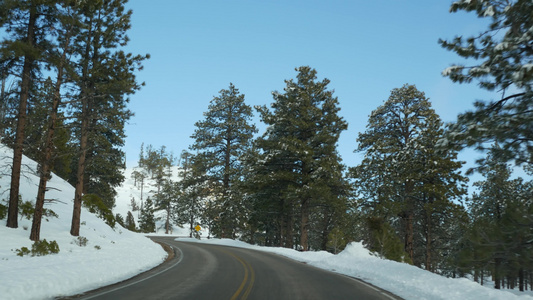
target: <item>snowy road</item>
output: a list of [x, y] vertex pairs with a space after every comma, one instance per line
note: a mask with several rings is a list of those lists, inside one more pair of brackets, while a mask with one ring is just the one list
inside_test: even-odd
[[84, 295], [81, 299], [400, 299], [352, 278], [326, 271], [273, 254], [253, 250], [204, 244], [179, 242], [167, 237], [153, 237], [154, 240], [170, 245], [177, 255], [173, 259], [162, 266], [124, 283], [106, 288]]

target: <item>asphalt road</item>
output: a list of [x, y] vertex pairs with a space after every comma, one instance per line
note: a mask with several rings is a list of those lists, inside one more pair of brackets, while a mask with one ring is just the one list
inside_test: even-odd
[[124, 282], [86, 293], [76, 298], [87, 299], [200, 299], [271, 299], [275, 300], [288, 299], [396, 299], [400, 298], [355, 279], [320, 269], [273, 254], [253, 250], [196, 243], [179, 242], [167, 237], [153, 237], [154, 240], [171, 246], [175, 254], [173, 258], [160, 266]]

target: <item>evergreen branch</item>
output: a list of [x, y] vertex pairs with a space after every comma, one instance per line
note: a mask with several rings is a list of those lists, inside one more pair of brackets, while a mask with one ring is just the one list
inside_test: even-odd
[[498, 110], [502, 108], [505, 102], [511, 99], [519, 97], [526, 95], [526, 93], [524, 92], [522, 93], [514, 94], [506, 97], [500, 100], [493, 104], [488, 108], [487, 107], [486, 111], [493, 110]]

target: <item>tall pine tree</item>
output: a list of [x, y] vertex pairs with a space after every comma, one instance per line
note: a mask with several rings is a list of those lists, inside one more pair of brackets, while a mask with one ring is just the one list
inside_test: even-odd
[[128, 95], [133, 93], [140, 87], [135, 78], [134, 71], [141, 68], [140, 62], [147, 57], [125, 53], [118, 48], [126, 45], [128, 40], [126, 32], [130, 27], [131, 11], [125, 11], [125, 0], [85, 2], [82, 11], [85, 28], [76, 38], [76, 52], [80, 58], [76, 83], [79, 88], [78, 101], [73, 104], [74, 115], [78, 120], [75, 132], [79, 147], [78, 158], [75, 167], [75, 192], [71, 232], [75, 236], [79, 235], [79, 230], [82, 194], [87, 193], [94, 193], [101, 197], [110, 209], [114, 203], [114, 187], [121, 183], [124, 177], [119, 169], [124, 168], [124, 153], [119, 147], [123, 146], [125, 137], [124, 130], [125, 123], [133, 114], [127, 109]]
[[180, 170], [180, 177], [179, 185], [181, 192], [177, 205], [176, 222], [179, 224], [189, 223], [189, 227], [190, 237], [192, 237], [195, 230], [195, 226], [202, 220], [208, 224], [212, 224], [212, 220], [206, 220], [204, 213], [205, 201], [209, 193], [208, 185], [205, 184], [205, 172], [201, 172], [201, 164], [196, 162], [197, 157], [185, 150], [181, 153], [179, 162]]
[[[364, 206], [369, 217], [375, 218], [373, 222], [387, 222], [394, 225], [399, 217], [401, 227], [396, 228], [398, 234], [403, 237], [404, 248], [409, 260], [419, 265], [423, 264], [419, 257], [415, 257], [415, 236], [426, 236], [426, 268], [431, 269], [431, 242], [434, 238], [430, 232], [439, 222], [435, 218], [452, 206], [451, 200], [457, 199], [466, 192], [463, 185], [465, 179], [458, 170], [462, 164], [456, 161], [456, 153], [452, 151], [438, 151], [434, 146], [438, 139], [443, 136], [442, 122], [431, 107], [429, 99], [413, 85], [406, 85], [401, 88], [392, 89], [390, 97], [385, 103], [372, 112], [365, 132], [359, 134], [357, 151], [364, 152], [365, 156], [361, 164], [352, 170], [352, 174], [356, 181], [356, 189], [360, 196], [364, 198]], [[376, 228], [385, 228], [383, 224]]]
[[15, 137], [13, 146], [14, 150], [13, 155], [7, 226], [13, 228], [18, 228], [18, 207], [20, 180], [21, 164], [26, 125], [28, 100], [31, 96], [31, 90], [34, 83], [35, 76], [40, 71], [43, 54], [48, 47], [46, 35], [51, 23], [49, 16], [54, 14], [49, 12], [54, 9], [54, 5], [43, 0], [28, 0], [26, 1], [4, 1], [0, 3], [0, 25], [5, 29], [8, 36], [2, 42], [0, 46], [1, 57], [0, 61], [3, 77], [10, 74], [19, 74], [18, 108]]
[[[269, 189], [257, 193], [266, 193], [264, 197], [256, 197], [262, 207], [269, 210], [274, 209], [282, 212], [278, 214], [280, 228], [285, 228], [284, 232], [285, 246], [291, 247], [294, 232], [298, 232], [298, 243], [303, 251], [309, 250], [310, 242], [309, 233], [317, 219], [312, 218], [320, 214], [315, 214], [317, 208], [324, 205], [334, 207], [342, 206], [343, 180], [341, 160], [336, 148], [340, 133], [347, 128], [347, 123], [338, 114], [339, 110], [337, 98], [333, 96], [333, 91], [327, 89], [328, 79], [317, 81], [316, 70], [306, 66], [295, 69], [298, 73], [296, 82], [291, 79], [285, 81], [284, 93], [273, 92], [274, 100], [271, 111], [265, 106], [258, 108], [263, 122], [268, 126], [266, 131], [256, 144], [262, 155], [257, 171], [263, 181], [273, 184]], [[327, 237], [332, 227], [323, 225], [320, 230]], [[323, 218], [329, 217], [329, 212], [323, 211]]]
[[207, 112], [204, 113], [205, 119], [196, 123], [196, 129], [192, 137], [195, 141], [191, 148], [197, 151], [196, 162], [201, 168], [200, 172], [206, 174], [206, 180], [211, 189], [210, 196], [213, 200], [207, 206], [209, 217], [213, 222], [211, 231], [219, 237], [236, 238], [238, 231], [242, 228], [245, 217], [242, 208], [243, 196], [235, 186], [242, 180], [242, 157], [246, 150], [250, 147], [253, 136], [257, 131], [256, 126], [250, 123], [252, 116], [252, 108], [244, 103], [244, 96], [231, 82], [229, 88], [221, 90], [218, 96], [211, 101]]
[[461, 263], [477, 271], [482, 270], [490, 272], [494, 279], [495, 289], [503, 288], [502, 282], [503, 278], [519, 278], [522, 283], [520, 288], [523, 290], [524, 271], [532, 272], [533, 262], [532, 258], [533, 250], [531, 243], [533, 236], [531, 229], [533, 225], [533, 205], [531, 205], [531, 197], [533, 193], [531, 182], [525, 183], [522, 178], [511, 179], [511, 168], [499, 154], [498, 146], [489, 152], [488, 157], [479, 168], [480, 173], [484, 176], [484, 180], [473, 183], [478, 190], [468, 201], [472, 222], [466, 243], [469, 253], [462, 253], [468, 260]]
[[81, 27], [79, 16], [76, 10], [78, 8], [75, 4], [70, 3], [62, 5], [56, 5], [56, 12], [57, 20], [55, 28], [57, 39], [56, 51], [50, 51], [50, 60], [49, 67], [54, 68], [56, 72], [57, 76], [50, 94], [52, 101], [46, 111], [50, 117], [42, 119], [47, 122], [46, 129], [37, 132], [41, 133], [44, 132], [46, 137], [42, 148], [43, 156], [38, 160], [40, 163], [39, 167], [40, 179], [35, 206], [30, 239], [36, 241], [40, 240], [40, 228], [47, 187], [47, 182], [51, 176], [51, 171], [53, 167], [53, 157], [55, 145], [54, 138], [56, 126], [59, 122], [60, 113], [59, 108], [62, 100], [61, 89], [65, 81], [65, 73], [71, 75], [71, 63], [68, 59], [73, 51], [72, 46], [72, 41]]

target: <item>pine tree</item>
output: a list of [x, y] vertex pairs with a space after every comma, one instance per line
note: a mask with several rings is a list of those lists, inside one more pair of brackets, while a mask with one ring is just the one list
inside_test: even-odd
[[496, 289], [500, 289], [502, 279], [506, 277], [522, 277], [522, 291], [523, 289], [523, 272], [533, 267], [533, 262], [531, 258], [533, 247], [530, 242], [533, 238], [530, 228], [533, 224], [533, 207], [530, 200], [533, 193], [531, 182], [525, 184], [521, 178], [511, 180], [511, 169], [496, 149], [490, 151], [488, 157], [480, 168], [480, 173], [486, 178], [482, 181], [478, 181], [473, 185], [479, 189], [469, 200], [472, 221], [471, 230], [467, 236], [470, 261], [465, 262], [467, 266], [478, 269], [487, 270], [493, 274]]
[[[194, 227], [202, 220], [203, 214], [203, 210], [205, 199], [209, 193], [208, 188], [205, 184], [205, 173], [200, 172], [201, 166], [197, 163], [195, 163], [196, 157], [184, 149], [181, 154], [179, 160], [181, 181], [180, 179], [179, 184], [181, 192], [177, 202], [175, 221], [179, 224], [189, 223], [190, 237], [193, 237]], [[211, 224], [211, 220], [204, 219], [207, 224]]]
[[[457, 199], [466, 192], [462, 183], [466, 180], [458, 170], [462, 164], [456, 161], [456, 153], [452, 151], [438, 151], [434, 146], [437, 140], [443, 136], [442, 123], [430, 105], [429, 99], [413, 85], [405, 85], [401, 88], [393, 89], [389, 98], [385, 103], [372, 112], [365, 132], [359, 134], [357, 151], [364, 151], [365, 157], [359, 166], [350, 171], [355, 179], [355, 186], [359, 195], [364, 199], [364, 209], [370, 217], [376, 217], [386, 222], [393, 222], [399, 217], [402, 227], [396, 228], [398, 233], [403, 236], [404, 248], [410, 261], [418, 265], [422, 264], [419, 257], [415, 257], [415, 232], [424, 234], [426, 241], [426, 268], [431, 269], [431, 241], [435, 238], [431, 236], [431, 229], [441, 222], [437, 218], [452, 206], [451, 200]], [[423, 229], [416, 230], [422, 224]]]
[[115, 219], [118, 224], [123, 227], [126, 228], [126, 224], [124, 219], [120, 213], [118, 213], [115, 215]]
[[455, 64], [443, 71], [443, 75], [449, 77], [453, 82], [468, 83], [477, 80], [481, 88], [496, 92], [501, 95], [499, 100], [485, 102], [480, 100], [474, 103], [475, 110], [458, 115], [457, 123], [450, 125], [451, 131], [447, 138], [441, 141], [441, 145], [464, 147], [474, 146], [478, 149], [486, 149], [486, 145], [496, 141], [500, 146], [497, 153], [505, 159], [521, 163], [533, 164], [533, 106], [533, 48], [531, 47], [533, 19], [533, 2], [529, 0], [519, 0], [507, 1], [485, 0], [475, 1], [461, 0], [453, 3], [450, 9], [451, 13], [463, 10], [467, 12], [475, 12], [479, 18], [486, 18], [491, 20], [487, 30], [475, 36], [464, 38], [460, 36], [450, 41], [446, 40], [438, 41], [442, 46], [464, 58], [469, 59], [469, 63], [475, 60], [480, 63], [469, 66]]
[[61, 101], [61, 88], [65, 80], [64, 73], [68, 73], [70, 64], [67, 59], [72, 51], [72, 40], [79, 30], [80, 26], [78, 15], [73, 11], [77, 8], [70, 4], [63, 6], [56, 6], [58, 9], [57, 16], [58, 20], [57, 29], [58, 42], [57, 51], [52, 51], [50, 65], [56, 69], [57, 74], [57, 78], [53, 86], [53, 90], [50, 96], [52, 100], [50, 107], [45, 111], [49, 112], [49, 118], [42, 118], [48, 122], [46, 130], [40, 131], [46, 133], [46, 138], [44, 142], [43, 157], [39, 159], [40, 165], [40, 179], [35, 206], [30, 239], [37, 242], [40, 238], [40, 228], [47, 187], [47, 182], [51, 176], [51, 171], [53, 167], [54, 138], [56, 126], [59, 118], [59, 108]]
[[135, 232], [136, 230], [135, 220], [133, 215], [130, 210], [129, 212], [128, 210], [127, 216], [125, 222], [125, 228], [131, 231]]
[[33, 0], [27, 1], [5, 1], [0, 3], [0, 10], [5, 13], [0, 14], [0, 26], [6, 30], [8, 37], [2, 41], [0, 48], [1, 57], [0, 64], [3, 74], [20, 74], [20, 79], [17, 121], [14, 145], [8, 215], [6, 227], [18, 228], [18, 205], [20, 181], [21, 164], [27, 113], [27, 104], [30, 97], [35, 74], [41, 69], [40, 63], [44, 52], [47, 48], [47, 42], [45, 38], [48, 27], [47, 11], [55, 7], [45, 1]]
[[205, 180], [212, 190], [210, 195], [213, 200], [207, 206], [209, 218], [215, 221], [211, 229], [217, 236], [229, 238], [236, 238], [237, 232], [242, 226], [244, 219], [242, 209], [243, 198], [236, 186], [241, 179], [242, 164], [241, 159], [246, 149], [250, 147], [252, 138], [257, 129], [250, 121], [253, 115], [251, 107], [245, 104], [244, 97], [231, 82], [229, 88], [221, 90], [218, 96], [213, 98], [208, 107], [208, 111], [204, 113], [205, 119], [196, 123], [195, 133], [191, 136], [195, 141], [190, 149], [198, 151], [196, 161], [206, 174]]
[[154, 195], [154, 198], [156, 210], [163, 210], [165, 215], [164, 217], [165, 221], [165, 234], [171, 233], [172, 229], [173, 221], [176, 220], [176, 207], [178, 202], [181, 195], [180, 185], [178, 183], [171, 180], [165, 180], [162, 184], [159, 192]]
[[142, 168], [144, 167], [144, 143], [142, 143], [141, 146], [139, 154], [139, 157], [138, 166]]
[[150, 233], [155, 232], [156, 228], [154, 212], [154, 205], [152, 200], [149, 196], [146, 201], [144, 206], [141, 211], [141, 215], [139, 221], [139, 230], [142, 232], [146, 233]]
[[156, 160], [155, 177], [153, 177], [155, 180], [157, 189], [157, 193], [159, 193], [162, 187], [166, 182], [171, 175], [172, 177], [171, 167], [174, 163], [174, 160], [172, 154], [166, 152], [166, 146], [162, 146], [155, 154]]
[[295, 199], [287, 197], [290, 185], [294, 180], [292, 167], [293, 163], [289, 158], [287, 153], [279, 150], [278, 144], [272, 139], [263, 139], [259, 138], [256, 142], [258, 149], [251, 149], [246, 158], [246, 165], [248, 177], [246, 180], [246, 190], [249, 195], [252, 205], [251, 214], [249, 222], [259, 232], [259, 236], [255, 237], [250, 237], [251, 240], [268, 246], [278, 246], [282, 247], [293, 248], [295, 240], [296, 216], [297, 212], [296, 209], [297, 205], [292, 201]]
[[[341, 132], [347, 128], [347, 124], [338, 114], [339, 110], [337, 98], [327, 88], [329, 80], [316, 81], [316, 70], [306, 66], [297, 68], [297, 81], [285, 80], [284, 94], [273, 92], [272, 112], [264, 106], [258, 107], [262, 120], [269, 128], [257, 142], [257, 146], [261, 153], [261, 166], [257, 167], [258, 181], [273, 184], [271, 188], [257, 193], [266, 193], [265, 197], [260, 196], [257, 200], [266, 202], [259, 204], [266, 209], [276, 209], [280, 212], [278, 222], [285, 240], [284, 246], [292, 246], [292, 241], [286, 241], [293, 238], [293, 231], [299, 230], [299, 244], [304, 251], [309, 250], [310, 246], [309, 234], [312, 227], [319, 221], [313, 218], [318, 207], [326, 205], [332, 208], [343, 207], [342, 196], [344, 192], [342, 173], [343, 168], [340, 157], [336, 150], [337, 142]], [[327, 224], [320, 229], [324, 236], [320, 248], [326, 247], [328, 233], [333, 228]], [[294, 223], [297, 216], [300, 222]], [[322, 217], [328, 217], [326, 212]]]
[[126, 45], [128, 40], [126, 32], [130, 27], [131, 11], [125, 11], [125, 0], [114, 0], [101, 2], [86, 2], [82, 8], [83, 18], [86, 28], [77, 35], [75, 52], [80, 58], [78, 79], [75, 84], [79, 86], [78, 102], [73, 103], [74, 116], [77, 118], [79, 126], [75, 131], [79, 147], [77, 164], [72, 168], [76, 171], [74, 204], [71, 230], [71, 234], [75, 236], [79, 235], [81, 200], [83, 193], [94, 193], [101, 197], [110, 209], [114, 206], [114, 187], [120, 184], [124, 178], [120, 170], [124, 168], [124, 152], [118, 148], [124, 145], [124, 123], [132, 116], [126, 105], [128, 101], [127, 96], [140, 88], [133, 72], [141, 67], [141, 63], [145, 56], [126, 54], [118, 48]]

